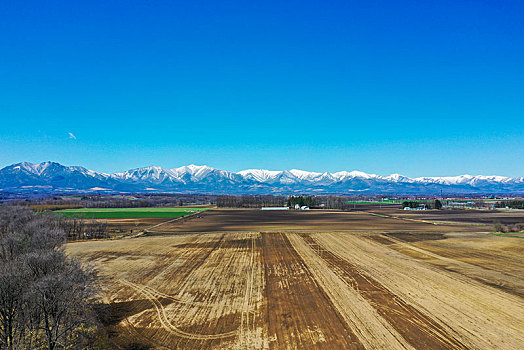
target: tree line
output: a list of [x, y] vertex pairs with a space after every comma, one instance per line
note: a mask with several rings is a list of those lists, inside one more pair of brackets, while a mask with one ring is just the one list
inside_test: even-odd
[[242, 208], [258, 208], [268, 206], [284, 206], [286, 202], [286, 197], [282, 196], [264, 195], [244, 195], [240, 196], [230, 195], [218, 195], [216, 198], [216, 203], [217, 207]]
[[97, 194], [95, 195], [63, 196], [53, 195], [43, 198], [29, 198], [10, 201], [10, 205], [29, 206], [38, 211], [42, 211], [55, 210], [69, 208], [128, 208], [151, 207], [166, 207], [190, 205], [207, 205], [216, 203], [216, 195], [190, 194], [137, 194], [124, 196], [114, 195], [101, 195]]
[[315, 207], [317, 202], [315, 197], [311, 196], [289, 196], [287, 201], [287, 205], [288, 207], [293, 208], [297, 205], [301, 207], [306, 206], [310, 207], [311, 208]]
[[97, 331], [97, 323], [93, 307], [97, 301], [96, 274], [93, 269], [84, 267], [78, 260], [68, 257], [61, 248], [66, 238], [62, 223], [56, 216], [47, 214], [37, 214], [28, 208], [11, 206], [0, 206], [0, 349], [82, 349], [89, 348]]
[[245, 195], [241, 196], [231, 195], [219, 195], [216, 199], [217, 207], [242, 208], [257, 208], [274, 206], [286, 206], [294, 208], [295, 204], [299, 204], [301, 206], [308, 206], [312, 208], [336, 209], [343, 210], [349, 210], [350, 207], [347, 203], [349, 199], [347, 196], [326, 195], [316, 196], [309, 196], [295, 195], [287, 196], [265, 195]]
[[426, 201], [422, 202], [418, 201], [403, 201], [402, 204], [402, 208], [407, 208], [405, 207], [412, 208], [424, 207], [427, 209], [442, 209], [443, 206], [441, 201], [437, 199], [433, 201]]
[[57, 226], [64, 232], [67, 240], [98, 239], [109, 238], [109, 226], [107, 222], [102, 220], [88, 219], [81, 215], [70, 217], [64, 217], [66, 216], [55, 214], [57, 215], [53, 215]]
[[510, 200], [508, 201], [500, 201], [496, 203], [495, 202], [495, 207], [498, 208], [505, 208], [507, 207], [513, 209], [524, 209], [524, 200]]

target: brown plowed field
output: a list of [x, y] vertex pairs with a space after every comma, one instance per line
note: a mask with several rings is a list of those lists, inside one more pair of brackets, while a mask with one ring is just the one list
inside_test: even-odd
[[498, 222], [504, 224], [511, 224], [524, 223], [524, 214], [520, 211], [503, 211], [487, 210], [465, 209], [428, 210], [426, 211], [408, 211], [400, 210], [397, 208], [376, 208], [369, 211], [395, 216], [402, 218], [418, 219], [439, 222], [443, 221], [450, 222], [493, 225], [491, 224]]
[[169, 226], [163, 236], [158, 225], [154, 236], [129, 239], [69, 243], [66, 248], [69, 254], [96, 265], [104, 279], [103, 306], [99, 311], [112, 347], [123, 349], [470, 349], [520, 349], [524, 343], [524, 242], [521, 238], [495, 236], [485, 232], [484, 226], [444, 225], [376, 216], [369, 213], [310, 212], [306, 213], [287, 212], [267, 213], [251, 210], [214, 210], [205, 213], [204, 217]]
[[439, 225], [432, 222], [426, 222], [419, 220], [400, 220], [396, 218], [379, 216], [372, 213], [361, 211], [346, 212], [322, 210], [300, 211], [272, 211], [232, 209], [228, 210], [209, 210], [202, 214], [202, 218], [193, 217], [192, 220], [169, 222], [146, 230], [151, 233], [198, 232], [204, 233], [221, 231], [292, 231], [303, 230], [326, 231], [360, 230], [417, 231], [429, 232], [454, 231], [476, 231], [489, 230], [478, 226], [463, 225], [459, 223], [455, 225]]

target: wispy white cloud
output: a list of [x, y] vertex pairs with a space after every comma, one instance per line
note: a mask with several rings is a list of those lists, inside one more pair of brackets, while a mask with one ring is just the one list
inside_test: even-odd
[[70, 140], [71, 139], [75, 139], [76, 140], [77, 139], [75, 135], [71, 132], [68, 132]]

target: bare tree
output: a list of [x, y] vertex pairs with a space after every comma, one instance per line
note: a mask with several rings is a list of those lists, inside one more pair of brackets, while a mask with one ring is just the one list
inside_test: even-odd
[[27, 280], [27, 272], [19, 259], [3, 262], [0, 266], [0, 348], [14, 349], [16, 341], [24, 331], [25, 326], [24, 303], [25, 283]]
[[94, 314], [91, 310], [96, 298], [96, 275], [92, 269], [84, 267], [76, 260], [67, 257], [60, 248], [65, 239], [65, 233], [62, 229], [64, 222], [54, 216], [37, 214], [26, 208], [8, 207], [0, 207], [0, 349], [24, 349], [39, 348], [56, 349], [83, 348], [88, 339], [83, 336], [86, 329], [93, 328], [95, 324]]
[[35, 282], [29, 294], [31, 303], [39, 320], [37, 331], [42, 331], [45, 336], [47, 349], [53, 350], [58, 347], [67, 348], [75, 343], [75, 333], [81, 326], [93, 323], [93, 315], [90, 311], [90, 301], [95, 295], [95, 291], [92, 287], [95, 277], [91, 270], [84, 270], [78, 261], [69, 259], [61, 252], [56, 250], [43, 253], [33, 253], [28, 258], [28, 265]]

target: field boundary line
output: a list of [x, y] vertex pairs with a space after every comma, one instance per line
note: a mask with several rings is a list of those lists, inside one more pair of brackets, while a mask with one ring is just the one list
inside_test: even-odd
[[197, 211], [197, 212], [187, 215], [171, 219], [163, 222], [146, 228], [142, 230], [142, 234], [144, 234], [150, 230], [150, 229], [155, 228], [159, 226], [173, 222], [178, 220], [182, 221], [184, 219], [191, 218], [196, 215], [201, 213], [205, 211]]
[[375, 216], [386, 218], [396, 219], [397, 220], [406, 221], [419, 222], [428, 224], [450, 226], [489, 226], [488, 224], [480, 223], [468, 223], [448, 221], [431, 221], [420, 219], [414, 219], [405, 217], [382, 214], [376, 213], [369, 211], [364, 211], [364, 212], [369, 214]]

